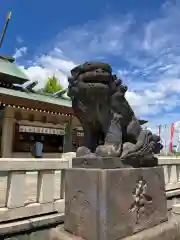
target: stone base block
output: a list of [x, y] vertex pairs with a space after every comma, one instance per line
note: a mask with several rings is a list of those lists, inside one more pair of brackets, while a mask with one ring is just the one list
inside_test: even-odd
[[[174, 219], [170, 219], [169, 221], [162, 223], [156, 226], [142, 231], [138, 233], [136, 233], [132, 236], [127, 237], [120, 239], [123, 240], [176, 240], [180, 239], [180, 230], [179, 232], [180, 224], [180, 219], [176, 220]], [[64, 230], [64, 226], [63, 225], [59, 227], [58, 228], [56, 233], [57, 237], [57, 240], [84, 240], [80, 237], [75, 236]], [[111, 240], [111, 238], [107, 238], [106, 240]]]
[[78, 236], [86, 240], [115, 240], [135, 234], [135, 233], [144, 229], [149, 228], [167, 220], [167, 214], [165, 190], [164, 177], [163, 169], [160, 167], [155, 167], [153, 168], [146, 168], [104, 169], [85, 169], [81, 168], [77, 169], [67, 169], [65, 176], [65, 222], [64, 226], [66, 230], [74, 236]]
[[72, 167], [75, 168], [101, 168], [105, 169], [120, 168], [135, 167], [133, 168], [148, 167], [153, 167], [158, 166], [158, 159], [154, 157], [154, 158], [147, 159], [141, 158], [143, 159], [137, 158], [129, 158], [122, 160], [118, 157], [103, 157], [89, 156], [85, 156], [83, 157], [76, 157], [72, 159]]
[[86, 157], [76, 157], [72, 159], [72, 167], [75, 168], [95, 168], [106, 169], [121, 168], [125, 168], [129, 167], [130, 169], [130, 165], [126, 165], [121, 162], [119, 158], [111, 157], [88, 157], [84, 156]]

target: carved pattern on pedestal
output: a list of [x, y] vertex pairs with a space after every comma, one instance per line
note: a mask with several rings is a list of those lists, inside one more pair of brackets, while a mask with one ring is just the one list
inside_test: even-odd
[[93, 219], [91, 219], [91, 204], [85, 199], [85, 195], [83, 192], [79, 191], [77, 191], [75, 196], [73, 196], [69, 202], [68, 213], [68, 214], [73, 222], [74, 226], [74, 230], [73, 234], [79, 236], [85, 236], [85, 232], [89, 229], [91, 229], [91, 226], [90, 226], [93, 221]]
[[140, 217], [140, 213], [146, 212], [145, 211], [146, 204], [148, 204], [152, 203], [152, 197], [147, 194], [147, 189], [148, 185], [146, 181], [141, 177], [138, 181], [137, 180], [136, 186], [133, 192], [133, 198], [134, 200], [129, 210], [131, 212], [135, 212], [136, 216], [136, 223], [139, 223]]

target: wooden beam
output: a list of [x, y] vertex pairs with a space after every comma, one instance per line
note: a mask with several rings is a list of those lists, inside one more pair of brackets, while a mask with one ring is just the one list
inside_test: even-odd
[[25, 108], [41, 110], [43, 111], [43, 110], [51, 112], [66, 114], [73, 114], [73, 111], [71, 107], [67, 107], [53, 104], [49, 103], [46, 103], [35, 100], [34, 101], [27, 99], [23, 99], [23, 101], [22, 102], [22, 98], [18, 97], [14, 97], [7, 95], [1, 94], [1, 103], [8, 105], [12, 105], [21, 107], [22, 109], [23, 107]]

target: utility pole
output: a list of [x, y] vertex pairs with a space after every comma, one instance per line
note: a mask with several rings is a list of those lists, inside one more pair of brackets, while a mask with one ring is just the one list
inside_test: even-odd
[[163, 125], [159, 124], [155, 126], [157, 127], [157, 134], [160, 138], [161, 136], [161, 132], [162, 126]]
[[165, 124], [164, 127], [164, 145], [166, 157], [168, 154], [167, 141], [167, 124]]
[[2, 45], [6, 32], [9, 22], [11, 18], [11, 14], [13, 13], [9, 12], [7, 16], [7, 17], [4, 27], [2, 34], [0, 38], [0, 47], [1, 49]]

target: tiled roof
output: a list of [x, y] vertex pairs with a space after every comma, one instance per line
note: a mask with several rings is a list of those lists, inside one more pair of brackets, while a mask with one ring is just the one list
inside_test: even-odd
[[147, 120], [143, 120], [139, 119], [140, 125], [143, 125], [148, 122]]
[[9, 60], [0, 56], [0, 74], [4, 75], [5, 77], [2, 79], [7, 82], [19, 83], [23, 83], [29, 80], [27, 76], [20, 70], [16, 64]]
[[45, 103], [61, 106], [67, 107], [71, 107], [71, 101], [67, 99], [59, 98], [54, 97], [46, 95], [35, 93], [28, 92], [30, 93], [28, 93], [15, 90], [11, 89], [4, 88], [0, 87], [0, 96], [1, 94], [5, 95], [9, 95], [13, 97], [18, 97], [24, 99], [26, 99], [34, 101], [39, 101]]
[[[29, 93], [19, 91], [11, 89], [4, 88], [0, 87], [0, 95], [6, 95], [14, 97], [22, 98], [22, 102], [24, 98], [25, 99], [26, 99], [34, 101], [38, 101], [44, 103], [52, 104], [53, 105], [60, 106], [64, 107], [71, 108], [72, 106], [71, 100], [66, 98], [60, 97], [53, 97], [49, 95], [45, 95], [37, 93], [33, 93], [29, 92]], [[142, 125], [148, 122], [148, 121], [140, 119], [139, 120], [140, 124]]]

